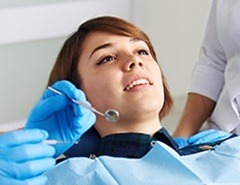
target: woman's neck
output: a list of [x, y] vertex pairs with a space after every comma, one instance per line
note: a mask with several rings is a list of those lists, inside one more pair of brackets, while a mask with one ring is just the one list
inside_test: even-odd
[[156, 132], [162, 127], [160, 121], [158, 117], [157, 118], [144, 120], [120, 120], [119, 122], [112, 124], [114, 123], [101, 122], [97, 122], [95, 125], [96, 130], [98, 131], [101, 137], [103, 137], [111, 134], [126, 133], [142, 133], [151, 135], [151, 136]]

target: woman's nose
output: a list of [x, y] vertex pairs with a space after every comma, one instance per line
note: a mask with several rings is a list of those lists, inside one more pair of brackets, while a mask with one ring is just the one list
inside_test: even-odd
[[143, 63], [140, 59], [135, 56], [136, 57], [132, 57], [125, 63], [124, 68], [127, 72], [128, 71], [132, 70], [136, 68], [143, 67], [144, 64]]

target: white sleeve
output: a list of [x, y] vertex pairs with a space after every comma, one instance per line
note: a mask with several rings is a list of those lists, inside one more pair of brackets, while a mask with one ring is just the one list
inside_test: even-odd
[[218, 14], [217, 9], [217, 0], [213, 0], [208, 18], [207, 24], [201, 48], [200, 57], [195, 67], [190, 86], [189, 92], [193, 92], [196, 93], [201, 94], [215, 101], [218, 99], [219, 94], [220, 94], [224, 84], [224, 73], [226, 65], [226, 56], [224, 52], [223, 48], [220, 42], [217, 28], [218, 24], [217, 15]]

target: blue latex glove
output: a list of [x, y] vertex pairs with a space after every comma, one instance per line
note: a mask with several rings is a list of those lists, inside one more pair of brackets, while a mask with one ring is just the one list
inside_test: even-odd
[[46, 131], [35, 129], [30, 130], [16, 131], [9, 132], [0, 135], [0, 185], [44, 185], [47, 179], [42, 173], [52, 168], [55, 164], [55, 160], [53, 157], [55, 150], [52, 146], [42, 143], [48, 136]]
[[184, 147], [189, 145], [188, 140], [188, 138], [184, 137], [173, 137], [174, 142], [178, 145], [178, 149], [180, 149]]
[[188, 138], [188, 143], [192, 145], [195, 144], [195, 145], [198, 144], [212, 142], [212, 143], [218, 141], [223, 140], [228, 138], [233, 134], [231, 133], [230, 133], [219, 130], [212, 129], [208, 129], [208, 130], [203, 131]]
[[179, 149], [189, 145], [195, 145], [205, 143], [211, 143], [222, 140], [226, 139], [232, 135], [231, 133], [226, 132], [218, 130], [210, 129], [203, 131], [196, 134], [188, 138], [180, 137], [175, 137], [174, 140], [177, 143], [179, 147]]
[[54, 145], [56, 152], [55, 156], [58, 156], [63, 153], [73, 145], [81, 136], [84, 133], [95, 123], [96, 119], [95, 114], [88, 110], [72, 102], [71, 99], [75, 99], [80, 100], [86, 103], [90, 104], [86, 99], [85, 94], [80, 90], [76, 88], [73, 84], [66, 80], [62, 80], [55, 83], [52, 87], [61, 92], [62, 92], [62, 96], [48, 89], [44, 92], [42, 97], [38, 104], [34, 107], [29, 116], [26, 124], [25, 129], [32, 128], [39, 128], [45, 130], [49, 133], [49, 139], [53, 139], [63, 141], [66, 143], [64, 144], [60, 144]]

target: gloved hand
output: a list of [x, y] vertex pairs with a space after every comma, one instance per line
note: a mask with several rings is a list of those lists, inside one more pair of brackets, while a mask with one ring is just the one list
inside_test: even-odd
[[205, 143], [207, 143], [211, 142], [211, 143], [222, 140], [226, 139], [232, 135], [231, 133], [226, 132], [218, 130], [213, 129], [209, 129], [204, 131], [203, 131], [191, 136], [188, 138], [181, 137], [177, 137], [173, 138], [176, 143], [178, 144], [179, 148], [179, 149], [184, 147], [188, 145], [195, 145]]
[[81, 136], [84, 133], [94, 124], [96, 120], [96, 116], [91, 111], [80, 106], [72, 102], [71, 99], [75, 99], [80, 100], [86, 103], [90, 104], [86, 99], [85, 94], [80, 90], [76, 88], [73, 84], [66, 80], [62, 80], [55, 83], [52, 87], [63, 93], [60, 95], [48, 89], [44, 92], [42, 97], [38, 104], [34, 107], [29, 116], [26, 124], [25, 129], [34, 128], [39, 128], [47, 131], [49, 135], [49, 139], [53, 139], [57, 140], [64, 141], [64, 144], [60, 144], [54, 145], [56, 151], [55, 156], [58, 156], [63, 153], [73, 145]]
[[229, 138], [232, 134], [232, 133], [225, 132], [220, 130], [210, 129], [203, 131], [196, 134], [188, 138], [188, 143], [193, 145], [211, 142], [213, 143], [214, 142], [222, 140]]
[[178, 145], [178, 149], [180, 149], [184, 147], [189, 145], [188, 140], [188, 138], [184, 137], [173, 137], [174, 142]]
[[48, 135], [46, 131], [35, 129], [30, 130], [14, 131], [5, 133], [0, 135], [0, 184], [3, 185], [44, 185], [47, 179], [42, 173], [52, 168], [55, 164], [55, 160], [53, 157], [55, 150], [52, 146], [42, 143], [43, 140], [47, 139]]

